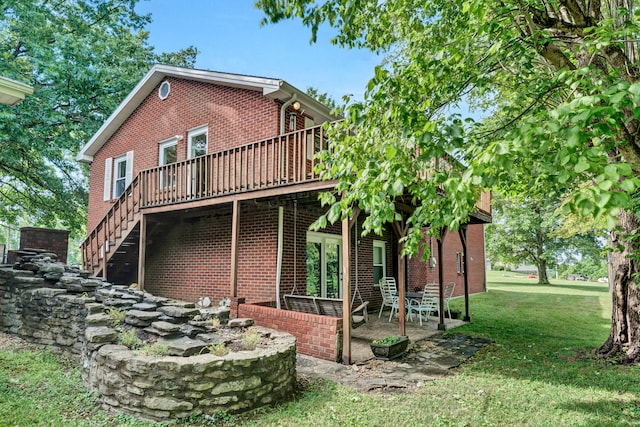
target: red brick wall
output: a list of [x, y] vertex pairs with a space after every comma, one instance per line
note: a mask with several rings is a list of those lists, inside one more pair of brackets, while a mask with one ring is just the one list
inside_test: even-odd
[[285, 310], [280, 310], [266, 306], [249, 304], [239, 304], [238, 309], [238, 317], [254, 318], [254, 324], [290, 333], [296, 337], [296, 348], [299, 353], [331, 361], [338, 362], [342, 360], [342, 319], [331, 317]]
[[177, 135], [184, 137], [178, 143], [178, 160], [184, 160], [187, 156], [187, 130], [203, 125], [208, 125], [209, 139], [208, 153], [212, 153], [224, 149], [275, 136], [279, 133], [279, 116], [280, 104], [263, 96], [261, 92], [190, 81], [170, 77], [171, 93], [167, 99], [161, 101], [157, 95], [157, 86], [96, 154], [90, 168], [90, 184], [88, 218], [88, 232], [92, 231], [112, 204], [103, 200], [104, 174], [105, 158], [122, 156], [129, 150], [134, 150], [134, 158], [133, 177], [141, 170], [157, 166], [159, 162], [159, 142]]
[[22, 227], [20, 230], [20, 250], [27, 248], [32, 249], [43, 249], [55, 254], [58, 256], [57, 261], [61, 262], [66, 264], [67, 260], [69, 230], [62, 230], [41, 228], [29, 227]]
[[[462, 246], [458, 232], [447, 232], [443, 244], [443, 259], [439, 261], [437, 242], [433, 239], [433, 255], [436, 259], [436, 265], [431, 268], [428, 261], [421, 262], [419, 257], [410, 260], [410, 273], [409, 290], [424, 288], [424, 283], [439, 282], [439, 268], [443, 268], [443, 279], [444, 283], [452, 281], [456, 283], [454, 296], [464, 296], [464, 275], [457, 272], [456, 263], [456, 254], [463, 252]], [[483, 225], [469, 225], [467, 232], [468, 251], [466, 264], [469, 275], [469, 294], [486, 291], [484, 243], [484, 236]]]
[[[220, 209], [212, 209], [201, 217], [186, 219], [167, 229], [147, 250], [145, 288], [155, 294], [196, 302], [199, 297], [207, 296], [215, 302], [230, 296], [231, 216], [227, 207], [223, 215]], [[278, 207], [274, 204], [241, 202], [238, 273], [238, 297], [246, 298], [247, 302], [276, 301], [276, 289]], [[306, 295], [306, 238], [308, 229], [318, 213], [317, 209], [298, 208], [294, 216], [294, 206], [288, 205], [284, 208], [283, 233], [283, 251], [280, 296], [292, 293]], [[369, 301], [372, 314], [381, 303], [379, 288], [373, 285], [373, 240], [385, 240], [387, 275], [397, 278], [395, 252], [397, 247], [390, 229], [381, 236], [370, 235], [361, 238], [361, 220], [358, 224], [358, 267], [356, 273], [355, 226], [352, 231], [351, 270], [352, 287], [357, 283], [362, 300]], [[445, 282], [456, 281], [456, 296], [464, 294], [464, 275], [456, 273], [456, 252], [463, 252], [457, 233], [447, 233], [444, 245], [444, 261], [438, 260], [435, 268], [430, 268], [428, 262], [421, 261], [419, 256], [408, 260], [408, 290], [421, 289], [427, 282], [438, 282], [438, 268], [443, 265]], [[468, 261], [470, 293], [485, 292], [483, 228], [475, 225], [468, 229], [469, 252]], [[321, 232], [340, 236], [340, 224], [333, 224]], [[356, 296], [355, 302], [360, 303], [360, 297]]]
[[[150, 246], [146, 264], [145, 289], [154, 294], [196, 302], [199, 297], [207, 296], [215, 302], [230, 296], [231, 224], [231, 216], [212, 209], [207, 216], [188, 219], [173, 226], [158, 243]], [[273, 300], [275, 295], [278, 207], [259, 206], [241, 207], [239, 236], [238, 295], [250, 301]]]

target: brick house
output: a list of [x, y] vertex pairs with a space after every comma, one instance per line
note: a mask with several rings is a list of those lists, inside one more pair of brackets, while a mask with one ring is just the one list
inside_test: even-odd
[[[153, 294], [195, 302], [205, 295], [215, 302], [225, 297], [280, 306], [283, 295], [293, 293], [342, 298], [341, 280], [343, 239], [339, 222], [320, 232], [309, 232], [309, 226], [324, 212], [318, 201], [318, 192], [332, 190], [336, 182], [318, 180], [313, 153], [328, 146], [321, 124], [336, 119], [325, 106], [282, 80], [157, 65], [150, 70], [79, 153], [78, 160], [91, 164], [87, 236], [82, 249], [85, 267], [115, 283], [136, 283]], [[410, 291], [430, 281], [456, 281], [458, 295], [464, 294], [463, 264], [468, 268], [468, 293], [485, 291], [483, 224], [490, 221], [490, 197], [484, 197], [466, 230], [466, 257], [459, 233], [448, 233], [438, 251], [433, 238], [434, 263], [410, 259], [402, 281]], [[349, 254], [351, 287], [357, 288], [356, 299], [368, 300], [372, 309], [380, 306], [381, 296], [375, 284], [381, 276], [398, 276], [397, 237], [390, 226], [383, 236], [360, 237], [362, 219], [354, 218]]]

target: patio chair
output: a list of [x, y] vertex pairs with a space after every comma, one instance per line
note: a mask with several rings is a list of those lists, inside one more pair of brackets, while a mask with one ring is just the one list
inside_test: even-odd
[[417, 300], [413, 299], [409, 301], [409, 316], [411, 320], [413, 312], [417, 313], [420, 321], [420, 327], [423, 323], [423, 317], [425, 317], [425, 321], [429, 321], [429, 315], [437, 309], [438, 304], [437, 295], [434, 297], [433, 293], [427, 292], [427, 284], [425, 287], [425, 292], [424, 292], [421, 300]]
[[378, 317], [380, 318], [384, 307], [390, 307], [391, 309], [389, 320], [390, 322], [393, 314], [399, 310], [399, 306], [397, 292], [397, 285], [395, 279], [391, 277], [382, 277], [379, 282], [379, 286], [382, 296], [382, 303]]
[[[454, 282], [447, 282], [444, 286], [443, 293], [443, 297], [445, 308], [449, 315], [449, 319], [452, 319], [451, 314], [449, 306], [449, 301], [453, 296], [454, 291], [456, 283]], [[425, 286], [424, 295], [428, 294], [434, 298], [436, 302], [436, 307], [439, 313], [439, 284], [435, 283], [430, 283]]]
[[449, 315], [449, 319], [452, 319], [451, 314], [451, 312], [449, 306], [449, 301], [453, 296], [453, 295], [455, 288], [456, 283], [454, 282], [447, 282], [445, 285], [443, 292], [444, 299], [444, 303], [447, 311]]

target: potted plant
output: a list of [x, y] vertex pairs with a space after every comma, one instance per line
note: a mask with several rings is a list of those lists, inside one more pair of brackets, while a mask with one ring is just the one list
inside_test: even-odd
[[370, 345], [372, 351], [376, 359], [385, 360], [391, 360], [402, 356], [405, 352], [409, 342], [408, 336], [389, 336], [382, 339], [373, 340], [373, 341]]

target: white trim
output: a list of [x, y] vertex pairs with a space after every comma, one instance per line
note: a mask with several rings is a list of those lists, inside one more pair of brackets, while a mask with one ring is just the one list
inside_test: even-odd
[[171, 147], [171, 146], [175, 146], [177, 147], [178, 142], [178, 138], [177, 137], [173, 137], [159, 142], [159, 158], [158, 165], [161, 166], [166, 165], [165, 149]]
[[134, 158], [134, 154], [133, 150], [126, 152], [126, 167], [125, 184], [125, 188], [129, 186], [133, 178], [133, 170]]
[[[171, 92], [171, 85], [169, 81], [166, 80], [161, 83], [160, 84], [158, 88], [158, 97], [162, 100], [163, 100], [167, 99]], [[164, 86], [168, 87], [166, 95], [162, 96], [162, 90]]]
[[308, 231], [306, 241], [308, 243], [320, 243], [321, 249], [320, 260], [322, 260], [320, 267], [321, 270], [320, 275], [320, 292], [322, 297], [327, 297], [327, 265], [326, 261], [327, 257], [326, 252], [326, 244], [334, 244], [338, 246], [337, 262], [338, 262], [337, 270], [338, 276], [338, 298], [342, 298], [342, 240], [341, 235], [338, 235]]
[[[127, 163], [127, 154], [117, 157], [113, 158], [112, 191], [112, 199], [118, 198], [121, 194], [117, 194], [117, 181], [124, 179], [124, 186], [126, 189], [126, 169], [128, 168]], [[118, 177], [119, 166], [121, 163], [125, 163], [125, 177]]]
[[[373, 240], [373, 252], [372, 256], [373, 260], [373, 268], [375, 274], [375, 267], [381, 265], [383, 270], [381, 277], [386, 277], [386, 242], [379, 240]], [[381, 260], [381, 264], [375, 264], [375, 252], [376, 248], [381, 248], [382, 259]], [[374, 283], [373, 286], [379, 286], [379, 283]]]
[[158, 85], [168, 77], [174, 77], [189, 80], [259, 91], [264, 95], [274, 100], [287, 100], [296, 92], [301, 102], [318, 123], [338, 118], [330, 114], [330, 109], [325, 106], [298, 89], [279, 79], [234, 74], [192, 69], [163, 65], [154, 65], [127, 96], [100, 128], [81, 149], [76, 158], [79, 162], [93, 162], [93, 157], [115, 132]]
[[104, 179], [103, 201], [107, 201], [111, 200], [111, 186], [113, 166], [113, 157], [105, 158]]
[[208, 131], [208, 125], [203, 125], [192, 129], [188, 131], [187, 142], [187, 158], [191, 158], [195, 157], [192, 152], [192, 140], [193, 138], [204, 134], [206, 136], [205, 155], [208, 153], [209, 138]]

